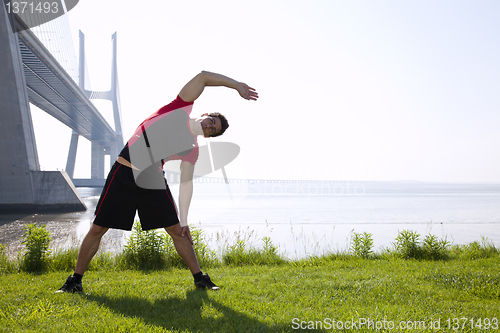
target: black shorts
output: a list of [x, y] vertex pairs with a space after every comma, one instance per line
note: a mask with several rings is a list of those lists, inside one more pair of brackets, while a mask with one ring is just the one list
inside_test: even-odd
[[140, 221], [143, 230], [147, 230], [172, 226], [179, 222], [176, 207], [169, 188], [165, 180], [165, 189], [159, 190], [144, 189], [136, 185], [133, 174], [132, 169], [117, 162], [115, 162], [108, 176], [95, 210], [95, 215], [93, 223], [102, 227], [126, 230], [131, 230], [134, 222], [136, 211], [138, 211]]

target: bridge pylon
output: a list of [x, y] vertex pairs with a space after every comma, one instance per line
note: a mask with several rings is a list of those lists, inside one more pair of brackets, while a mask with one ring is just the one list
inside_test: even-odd
[[14, 24], [13, 14], [7, 12], [4, 2], [0, 2], [0, 65], [0, 180], [0, 211], [15, 211], [32, 213], [55, 210], [60, 211], [73, 211], [86, 210], [86, 207], [66, 172], [62, 171], [40, 171], [38, 155], [31, 116], [28, 93], [19, 42], [18, 33]]
[[117, 67], [117, 33], [115, 32], [112, 36], [113, 51], [111, 73], [111, 88], [107, 91], [94, 91], [85, 89], [85, 36], [81, 30], [79, 33], [79, 86], [89, 99], [101, 99], [111, 101], [113, 110], [115, 140], [109, 143], [109, 147], [104, 147], [97, 141], [91, 141], [91, 179], [73, 179], [78, 141], [79, 134], [73, 131], [71, 140], [66, 169], [73, 180], [76, 186], [103, 186], [105, 179], [105, 172], [104, 168], [105, 164], [105, 155], [109, 156], [109, 164], [112, 165], [118, 156], [119, 150], [123, 147], [122, 122], [120, 100]]

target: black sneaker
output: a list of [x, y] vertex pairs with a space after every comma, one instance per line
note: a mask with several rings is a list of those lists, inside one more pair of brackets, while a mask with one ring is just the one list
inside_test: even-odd
[[208, 274], [203, 274], [199, 281], [195, 281], [195, 286], [199, 288], [215, 290], [219, 290], [219, 287], [214, 284], [211, 280]]
[[55, 293], [67, 292], [71, 293], [78, 292], [83, 292], [83, 289], [81, 281], [79, 282], [75, 282], [76, 278], [73, 276], [69, 276], [63, 286], [58, 290]]

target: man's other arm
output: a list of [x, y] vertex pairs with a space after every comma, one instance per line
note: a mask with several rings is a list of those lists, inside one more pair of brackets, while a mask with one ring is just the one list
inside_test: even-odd
[[222, 86], [237, 90], [241, 97], [248, 100], [257, 100], [258, 94], [255, 90], [244, 83], [235, 80], [220, 74], [213, 73], [205, 71], [203, 71], [198, 74], [185, 85], [180, 92], [179, 95], [185, 102], [194, 102], [203, 92], [205, 87], [210, 86]]
[[182, 236], [187, 235], [191, 243], [193, 243], [189, 230], [187, 218], [193, 192], [193, 181], [194, 165], [186, 161], [182, 161], [180, 166], [181, 176], [181, 182], [179, 186], [179, 212], [180, 224], [182, 228]]

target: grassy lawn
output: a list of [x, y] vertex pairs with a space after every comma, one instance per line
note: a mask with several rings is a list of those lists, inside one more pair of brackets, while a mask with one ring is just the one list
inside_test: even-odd
[[[443, 261], [344, 258], [300, 261], [276, 265], [237, 266], [219, 265], [206, 270], [222, 290], [214, 291], [195, 290], [189, 270], [181, 268], [149, 271], [106, 269], [89, 271], [84, 277], [84, 294], [54, 294], [70, 273], [66, 271], [49, 272], [41, 274], [11, 273], [0, 275], [0, 332], [215, 332], [329, 332], [340, 326], [339, 320], [350, 328], [337, 331], [406, 331], [421, 332], [480, 331], [477, 320], [481, 318], [482, 331], [500, 331], [500, 304], [500, 256], [484, 259], [455, 259]], [[410, 329], [400, 329], [401, 322]]]

